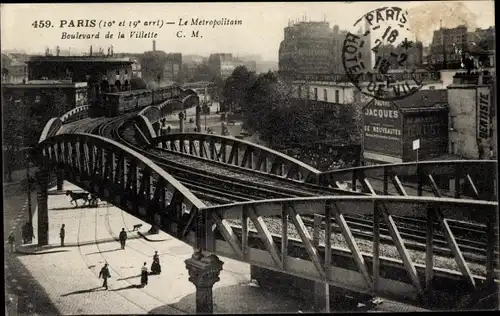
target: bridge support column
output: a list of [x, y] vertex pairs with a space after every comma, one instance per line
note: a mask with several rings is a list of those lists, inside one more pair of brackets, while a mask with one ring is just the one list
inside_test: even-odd
[[48, 239], [49, 220], [48, 215], [48, 192], [49, 172], [46, 170], [40, 170], [36, 173], [37, 187], [37, 196], [38, 212], [37, 210], [38, 218], [38, 245], [42, 246], [44, 245], [48, 245], [49, 242]]
[[199, 105], [197, 105], [195, 109], [196, 111], [196, 117], [195, 122], [197, 129], [198, 132], [201, 132], [201, 106]]
[[220, 280], [219, 276], [224, 262], [220, 261], [218, 257], [214, 255], [205, 256], [201, 253], [194, 253], [193, 256], [185, 261], [186, 267], [189, 272], [189, 281], [193, 283], [196, 287], [196, 313], [213, 313], [213, 296], [212, 289], [214, 284]]
[[159, 122], [155, 124], [156, 130], [156, 134], [159, 136], [161, 136], [161, 131], [162, 131], [161, 127], [161, 123]]
[[330, 304], [330, 301], [328, 295], [330, 295], [328, 290], [328, 294], [327, 292], [325, 283], [315, 282], [314, 283], [314, 308], [316, 312], [324, 312], [326, 311], [326, 307]]
[[60, 170], [59, 169], [56, 173], [57, 179], [57, 191], [63, 191], [64, 175], [64, 171]]
[[183, 112], [179, 112], [179, 132], [182, 133], [184, 132], [184, 114]]

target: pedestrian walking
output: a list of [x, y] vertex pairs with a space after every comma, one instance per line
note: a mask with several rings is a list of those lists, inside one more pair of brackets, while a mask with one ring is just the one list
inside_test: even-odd
[[154, 274], [160, 274], [161, 272], [161, 268], [160, 261], [158, 253], [158, 251], [155, 251], [155, 253], [153, 257], [153, 262], [151, 266], [151, 273]]
[[22, 234], [23, 244], [26, 244], [27, 243], [28, 235], [28, 229], [27, 225], [29, 224], [25, 223], [22, 228]]
[[125, 244], [127, 237], [127, 235], [124, 228], [122, 228], [122, 230], [119, 235], [119, 240], [121, 245], [121, 249], [125, 249]]
[[145, 261], [144, 264], [142, 268], [141, 269], [141, 286], [143, 287], [148, 284], [148, 273], [147, 264]]
[[28, 237], [27, 239], [28, 243], [32, 243], [33, 238], [35, 238], [33, 230], [33, 227], [31, 223], [27, 223], [26, 226], [27, 224], [27, 237]]
[[111, 277], [109, 270], [108, 265], [106, 262], [105, 264], [100, 271], [99, 276], [99, 278], [103, 278], [103, 283], [102, 287], [106, 287], [105, 288], [107, 291], [108, 287], [107, 279]]
[[8, 242], [10, 245], [11, 254], [12, 253], [16, 252], [15, 251], [15, 239], [14, 232], [11, 232], [8, 238]]
[[62, 224], [60, 231], [60, 235], [61, 247], [64, 247], [65, 230], [65, 224]]

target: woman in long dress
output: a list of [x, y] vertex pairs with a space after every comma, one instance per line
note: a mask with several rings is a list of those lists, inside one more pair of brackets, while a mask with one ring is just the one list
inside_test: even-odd
[[144, 264], [142, 268], [141, 269], [141, 286], [143, 286], [143, 287], [148, 284], [148, 273], [147, 264], [145, 261]]
[[161, 268], [160, 261], [158, 253], [158, 251], [155, 251], [155, 255], [153, 257], [153, 262], [151, 266], [151, 270], [152, 274], [160, 274], [161, 272]]

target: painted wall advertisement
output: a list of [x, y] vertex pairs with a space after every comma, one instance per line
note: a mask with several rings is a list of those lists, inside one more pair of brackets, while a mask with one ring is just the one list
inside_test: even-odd
[[478, 142], [480, 143], [490, 138], [490, 116], [491, 96], [490, 91], [488, 87], [478, 87], [477, 90], [477, 134]]
[[404, 161], [416, 161], [416, 152], [412, 146], [412, 142], [417, 139], [420, 139], [419, 159], [423, 159], [435, 157], [446, 154], [448, 151], [448, 113], [445, 109], [440, 111], [426, 112], [406, 116], [404, 120], [404, 126], [403, 149]]
[[364, 129], [364, 151], [379, 153], [391, 156], [400, 157], [401, 155], [401, 140], [402, 136], [401, 129], [401, 115], [396, 106], [391, 101], [386, 101], [372, 100], [364, 109], [363, 117]]

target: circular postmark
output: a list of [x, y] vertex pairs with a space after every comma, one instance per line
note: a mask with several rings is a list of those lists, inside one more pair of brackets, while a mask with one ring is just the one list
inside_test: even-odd
[[422, 67], [418, 69], [419, 50], [421, 50], [421, 43], [415, 43], [411, 40], [413, 36], [408, 26], [408, 13], [403, 9], [396, 7], [384, 7], [376, 9], [365, 14], [354, 23], [354, 28], [360, 29], [356, 34], [348, 32], [345, 38], [342, 50], [342, 60], [345, 71], [350, 81], [365, 95], [380, 100], [397, 100], [410, 96], [422, 88], [424, 80], [438, 80], [437, 73], [433, 73]]

